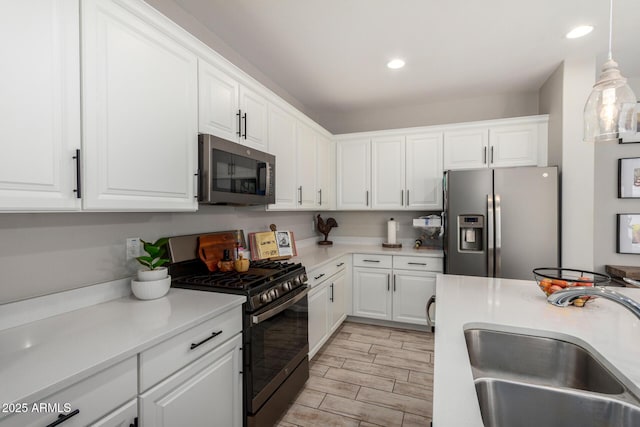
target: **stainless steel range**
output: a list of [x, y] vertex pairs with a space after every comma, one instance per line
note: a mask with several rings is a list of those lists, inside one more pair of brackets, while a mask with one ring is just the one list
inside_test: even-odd
[[270, 261], [253, 261], [247, 272], [209, 272], [204, 263], [196, 258], [198, 235], [173, 237], [169, 239], [169, 250], [172, 262], [169, 267], [173, 287], [246, 295], [248, 300], [244, 305], [243, 328], [244, 389], [245, 425], [251, 427], [273, 426], [300, 390], [309, 376], [308, 363], [308, 323], [307, 278], [305, 268], [301, 264]]

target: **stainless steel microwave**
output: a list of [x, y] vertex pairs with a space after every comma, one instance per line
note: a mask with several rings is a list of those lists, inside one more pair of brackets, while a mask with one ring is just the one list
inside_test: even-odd
[[270, 154], [228, 141], [212, 135], [200, 134], [198, 140], [199, 178], [198, 200], [205, 204], [246, 205], [263, 205], [275, 203], [275, 156]]

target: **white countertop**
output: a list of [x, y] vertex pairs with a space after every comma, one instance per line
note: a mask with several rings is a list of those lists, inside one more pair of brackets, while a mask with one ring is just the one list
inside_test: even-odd
[[[526, 329], [530, 332], [543, 331], [540, 335], [554, 337], [569, 336], [573, 342], [595, 350], [640, 389], [640, 321], [630, 311], [615, 303], [601, 298], [591, 301], [583, 308], [570, 306], [566, 308], [556, 307], [546, 302], [546, 298], [533, 281], [485, 278], [439, 274], [437, 280], [436, 290], [437, 304], [435, 348], [433, 426], [438, 427], [464, 426], [468, 427], [483, 426], [463, 333], [465, 326], [472, 323], [503, 330]], [[640, 301], [640, 289], [615, 288], [620, 292]]]
[[384, 248], [379, 244], [364, 244], [342, 243], [335, 243], [331, 246], [320, 246], [315, 243], [311, 243], [297, 248], [298, 255], [291, 260], [295, 262], [301, 262], [305, 267], [309, 271], [322, 266], [331, 261], [333, 261], [342, 256], [355, 253], [370, 254], [402, 255], [409, 256], [434, 257], [439, 258], [443, 258], [443, 251], [434, 249], [416, 249], [411, 245], [407, 244], [400, 248]]
[[141, 301], [132, 296], [117, 299], [0, 331], [0, 403], [29, 402], [44, 398], [53, 392], [127, 358], [166, 339], [245, 302], [244, 296], [202, 292], [171, 288], [166, 297], [150, 301]]

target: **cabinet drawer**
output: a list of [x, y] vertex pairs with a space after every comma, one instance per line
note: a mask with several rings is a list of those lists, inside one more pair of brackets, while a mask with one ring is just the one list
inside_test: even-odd
[[443, 272], [443, 262], [442, 258], [406, 256], [393, 256], [393, 268], [396, 269], [424, 271]]
[[354, 254], [353, 262], [355, 266], [365, 267], [380, 268], [392, 268], [392, 255], [383, 255], [361, 254]]
[[338, 259], [330, 262], [318, 268], [311, 270], [307, 272], [309, 286], [312, 288], [327, 279], [346, 268], [346, 261], [342, 258]]
[[236, 307], [196, 326], [147, 350], [140, 353], [140, 391], [142, 392], [199, 357], [226, 341], [242, 330], [242, 307]]
[[[59, 413], [69, 418], [60, 425], [67, 427], [78, 427], [90, 425], [132, 399], [137, 395], [136, 356], [132, 357], [43, 399], [39, 399], [34, 411], [34, 402], [28, 402], [28, 412], [15, 414], [0, 420], [0, 427], [26, 427], [45, 426], [58, 421]], [[77, 411], [76, 415], [70, 415]]]

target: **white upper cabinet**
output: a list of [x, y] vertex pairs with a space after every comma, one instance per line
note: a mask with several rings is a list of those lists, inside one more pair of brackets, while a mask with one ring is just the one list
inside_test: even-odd
[[239, 83], [227, 74], [203, 60], [198, 59], [198, 74], [199, 132], [205, 134], [211, 134], [237, 143], [240, 133], [241, 118], [239, 104]]
[[213, 135], [263, 151], [267, 151], [267, 101], [266, 97], [242, 84], [234, 77], [203, 59], [199, 57], [198, 64], [198, 76], [199, 132]]
[[536, 165], [538, 160], [538, 151], [539, 131], [537, 123], [527, 125], [508, 125], [492, 127], [489, 130], [489, 138], [490, 142], [489, 155], [489, 163], [491, 167], [514, 166], [525, 166]]
[[483, 127], [481, 128], [472, 128], [457, 130], [448, 130], [444, 132], [444, 170], [481, 168], [488, 166], [488, 128]]
[[546, 159], [548, 124], [548, 118], [544, 116], [529, 117], [514, 119], [506, 119], [502, 121], [492, 121], [486, 125], [475, 127], [452, 128], [444, 131], [444, 170], [483, 168], [490, 167], [539, 166], [546, 166]]
[[84, 0], [82, 6], [83, 121], [83, 169], [84, 173], [83, 208], [91, 210], [176, 211], [197, 209], [195, 189], [197, 144], [197, 60], [195, 55], [176, 40], [172, 34], [161, 30], [164, 17], [148, 9], [138, 15], [107, 0]]
[[371, 171], [371, 146], [369, 137], [363, 139], [344, 141], [337, 141], [336, 148], [337, 188], [336, 200], [338, 210], [355, 210], [370, 209]]
[[275, 175], [276, 183], [275, 205], [269, 205], [269, 209], [296, 209], [298, 202], [298, 190], [296, 184], [296, 152], [295, 148], [296, 144], [296, 120], [292, 115], [275, 105], [269, 103], [268, 114], [269, 152], [276, 156], [276, 171]]
[[317, 178], [318, 198], [317, 205], [319, 209], [326, 210], [335, 209], [335, 162], [331, 160], [335, 158], [335, 145], [332, 140], [318, 133], [317, 134]]
[[76, 210], [81, 207], [76, 192], [76, 165], [74, 157], [80, 146], [80, 109], [79, 18], [78, 1], [69, 0], [0, 1], [0, 67], [2, 74], [0, 81], [0, 138], [2, 142], [2, 154], [0, 158], [0, 211]]
[[297, 169], [296, 177], [298, 196], [298, 207], [303, 208], [316, 208], [317, 199], [317, 188], [316, 184], [317, 178], [317, 141], [315, 131], [308, 126], [298, 121], [297, 128], [296, 155], [296, 160], [295, 164]]
[[439, 210], [443, 208], [442, 193], [443, 163], [443, 137], [441, 132], [410, 135], [406, 136], [406, 147], [405, 151], [406, 161], [406, 191], [404, 203], [407, 209], [424, 210]]
[[261, 151], [268, 152], [268, 106], [267, 99], [256, 91], [252, 90], [245, 86], [240, 85], [240, 106], [242, 130], [239, 141], [242, 145], [246, 145]]
[[376, 137], [372, 139], [371, 146], [372, 175], [371, 178], [371, 192], [372, 208], [382, 210], [395, 210], [404, 208], [405, 188], [405, 136], [393, 136], [391, 137]]

